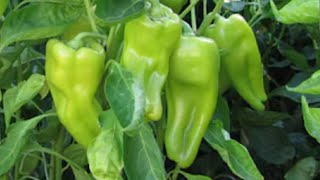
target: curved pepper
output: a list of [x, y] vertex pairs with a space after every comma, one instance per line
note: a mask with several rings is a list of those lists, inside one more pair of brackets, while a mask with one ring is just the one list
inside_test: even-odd
[[133, 74], [135, 78], [142, 82], [146, 99], [145, 101], [146, 105], [145, 112], [145, 116], [150, 120], [159, 120], [162, 115], [161, 92], [167, 77], [168, 72], [169, 58], [181, 35], [181, 26], [179, 17], [171, 11], [171, 9], [161, 5], [160, 10], [164, 15], [160, 17], [153, 17], [145, 14], [129, 22], [125, 25], [124, 36], [124, 47], [121, 59], [121, 64], [129, 71]]
[[261, 57], [253, 31], [242, 16], [238, 14], [234, 14], [227, 19], [218, 15], [214, 24], [206, 30], [205, 35], [215, 40], [220, 50], [221, 60], [220, 85], [220, 93], [222, 93], [232, 85], [238, 92], [250, 105], [252, 107], [257, 110], [263, 110], [265, 105], [261, 102], [266, 100], [267, 98], [264, 88], [263, 79], [263, 66], [261, 61]]
[[46, 48], [46, 62], [45, 67], [46, 73], [46, 77], [50, 91], [52, 95], [58, 116], [61, 122], [78, 143], [87, 148], [89, 144], [100, 132], [100, 126], [98, 120], [98, 116], [101, 108], [95, 97], [95, 95], [103, 74], [105, 55], [104, 48], [97, 43], [92, 43], [90, 48], [84, 47], [76, 50], [55, 39], [52, 39], [48, 41]]
[[175, 13], [179, 13], [181, 9], [187, 2], [187, 0], [160, 0], [161, 3], [171, 8]]
[[208, 38], [189, 36], [183, 36], [180, 41], [178, 48], [174, 52], [170, 60], [169, 72], [166, 90], [166, 95], [168, 106], [168, 112], [167, 125], [165, 133], [165, 145], [168, 156], [171, 160], [174, 160], [182, 168], [186, 168], [192, 164], [196, 156], [202, 139], [208, 126], [216, 107], [218, 92], [218, 79], [220, 64], [220, 60], [218, 48], [214, 41]]

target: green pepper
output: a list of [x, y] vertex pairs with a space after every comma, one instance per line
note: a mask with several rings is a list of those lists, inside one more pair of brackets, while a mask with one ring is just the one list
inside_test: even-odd
[[171, 8], [175, 13], [179, 13], [181, 9], [187, 2], [187, 0], [160, 0], [161, 3]]
[[139, 80], [143, 86], [145, 97], [145, 115], [148, 120], [159, 120], [162, 115], [161, 92], [166, 80], [168, 72], [169, 58], [181, 35], [181, 29], [180, 18], [168, 8], [162, 5], [161, 4], [159, 12], [161, 12], [161, 16], [154, 16], [150, 14], [144, 14], [137, 18], [126, 23], [124, 33], [124, 47], [121, 59], [121, 64], [129, 71], [133, 74], [135, 78]]
[[190, 166], [196, 157], [202, 139], [208, 126], [216, 107], [218, 92], [218, 87], [219, 79], [218, 79], [220, 64], [219, 50], [215, 42], [211, 39], [202, 37], [188, 36], [183, 36], [180, 40], [179, 45], [173, 54], [170, 60], [169, 73], [167, 81], [166, 92], [168, 117], [167, 118], [167, 126], [165, 132], [165, 145], [168, 157], [177, 163], [179, 167], [186, 168]]
[[267, 98], [264, 88], [263, 79], [263, 65], [261, 61], [261, 57], [253, 31], [244, 18], [238, 14], [233, 14], [227, 19], [218, 15], [215, 20], [215, 24], [209, 26], [205, 33], [206, 36], [211, 38], [216, 41], [220, 49], [221, 61], [221, 68], [219, 85], [220, 87], [220, 93], [222, 93], [232, 85], [244, 99], [256, 110], [263, 110], [265, 105], [261, 102], [266, 100]]
[[61, 122], [78, 143], [87, 148], [92, 140], [100, 133], [100, 126], [98, 120], [98, 116], [101, 108], [95, 96], [98, 87], [102, 77], [104, 68], [105, 54], [104, 48], [99, 43], [90, 43], [90, 47], [82, 47], [78, 49], [74, 49], [55, 39], [48, 40], [46, 47], [46, 62], [45, 64], [46, 78], [50, 91], [52, 95], [58, 116]]

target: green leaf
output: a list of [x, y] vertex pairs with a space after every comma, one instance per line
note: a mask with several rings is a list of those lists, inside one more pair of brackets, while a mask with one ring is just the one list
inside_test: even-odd
[[182, 171], [178, 172], [183, 175], [183, 176], [187, 178], [187, 180], [212, 180], [210, 177], [202, 175], [196, 175], [188, 173]]
[[75, 177], [75, 180], [95, 180], [93, 177], [84, 170], [82, 169], [78, 169], [72, 166], [71, 166], [73, 173]]
[[268, 162], [274, 164], [283, 164], [295, 157], [295, 148], [290, 142], [286, 132], [282, 129], [277, 127], [270, 126], [264, 127], [260, 126], [258, 127], [245, 127], [245, 135], [248, 140], [250, 145], [254, 150], [259, 157]]
[[235, 115], [243, 125], [260, 126], [266, 126], [274, 124], [276, 122], [289, 119], [293, 119], [292, 118], [289, 114], [280, 112], [272, 111], [253, 111], [252, 109], [246, 108], [240, 108], [235, 111]]
[[310, 138], [308, 134], [303, 131], [299, 131], [301, 132], [292, 132], [288, 134], [288, 137], [291, 143], [295, 146], [296, 152], [296, 157], [302, 157], [315, 156], [318, 154], [319, 150], [319, 148], [314, 148], [313, 141], [310, 141]]
[[233, 12], [239, 12], [243, 10], [246, 4], [247, 3], [243, 0], [238, 0], [236, 1], [225, 1], [223, 5], [224, 8], [228, 9]]
[[1, 36], [0, 47], [0, 51], [5, 47], [10, 44], [14, 42], [26, 40], [34, 40], [46, 38], [56, 36], [61, 34], [68, 27], [79, 18], [82, 11], [79, 6], [71, 6], [65, 3], [32, 3], [18, 10], [11, 11], [6, 18], [1, 29], [0, 36]]
[[[294, 92], [287, 90], [285, 86], [281, 86], [281, 87], [275, 89], [271, 92], [270, 92], [268, 96], [270, 97], [279, 96], [285, 97], [296, 102], [300, 103], [301, 97], [302, 95], [299, 93]], [[286, 86], [289, 87], [293, 87], [297, 86], [305, 80], [309, 78], [311, 74], [309, 73], [302, 72], [300, 73], [296, 73], [290, 80], [287, 84]], [[305, 96], [310, 104], [311, 103], [320, 102], [320, 96], [316, 95], [305, 95]]]
[[14, 61], [16, 62], [12, 65], [15, 67], [19, 66], [20, 63], [23, 64], [29, 63], [35, 60], [41, 59], [45, 59], [45, 55], [44, 55], [41, 53], [37, 52], [34, 48], [30, 47], [25, 47], [27, 48], [24, 48], [20, 55], [21, 60], [20, 62], [18, 61]]
[[[45, 143], [56, 140], [57, 134], [57, 133], [61, 127], [61, 124], [58, 117], [56, 116], [54, 117], [50, 117], [46, 118], [45, 123], [42, 123], [46, 125], [45, 126], [40, 128], [39, 130], [34, 133], [34, 135], [36, 138], [37, 142], [41, 143]], [[56, 112], [53, 109], [49, 111], [52, 112]]]
[[1, 89], [6, 89], [11, 88], [12, 84], [17, 78], [16, 79], [17, 72], [17, 68], [13, 68], [13, 63], [18, 60], [21, 53], [23, 50], [24, 49], [19, 46], [14, 46], [16, 47], [8, 47], [2, 50], [4, 51], [0, 52], [0, 85]]
[[304, 23], [306, 24], [319, 23], [320, 19], [319, 13], [320, 9], [319, 0], [292, 0], [287, 4], [280, 10], [278, 10], [276, 6], [272, 0], [270, 2], [270, 3], [272, 11], [276, 19], [280, 22], [285, 24]]
[[285, 180], [313, 180], [315, 176], [317, 171], [318, 163], [313, 156], [299, 160], [290, 170], [286, 172], [284, 179], [285, 177]]
[[135, 136], [131, 136], [125, 135], [124, 138], [124, 164], [125, 172], [129, 180], [165, 180], [165, 175], [164, 162], [162, 158], [162, 154], [157, 143], [152, 130], [149, 125], [145, 124]]
[[125, 131], [129, 132], [133, 130], [137, 130], [139, 126], [143, 123], [144, 119], [144, 97], [143, 93], [142, 86], [138, 81], [134, 80], [132, 74], [123, 68], [119, 63], [115, 62], [111, 62], [109, 69], [109, 73], [105, 81], [104, 90], [105, 94], [110, 105], [118, 119], [121, 125]]
[[22, 152], [24, 155], [21, 160], [20, 169], [20, 173], [24, 175], [30, 175], [36, 169], [39, 164], [41, 158], [40, 156], [39, 158], [40, 154], [39, 152]]
[[[269, 97], [279, 96], [288, 98], [289, 99], [295, 102], [300, 103], [302, 94], [293, 92], [288, 90], [287, 87], [283, 86], [280, 87], [275, 89], [270, 93], [269, 92]], [[308, 101], [308, 102], [313, 103], [320, 102], [320, 96], [316, 95], [310, 95], [304, 94], [304, 95]]]
[[311, 77], [304, 81], [299, 85], [297, 87], [293, 87], [293, 88], [287, 86], [287, 88], [289, 91], [293, 91], [293, 92], [305, 94], [320, 95], [320, 70], [314, 72]]
[[63, 155], [69, 159], [73, 161], [79, 165], [83, 167], [88, 164], [87, 156], [86, 155], [86, 151], [83, 147], [82, 145], [78, 144], [71, 144], [63, 151]]
[[42, 66], [40, 62], [36, 65], [39, 67], [41, 66], [41, 68], [37, 68], [38, 67], [31, 65], [30, 67], [30, 62], [41, 59], [44, 59], [44, 55], [38, 52], [32, 47], [26, 44], [22, 44], [24, 45], [15, 45], [14, 47], [10, 47], [4, 48], [2, 52], [0, 52], [0, 85], [1, 89], [8, 89], [12, 87], [13, 82], [15, 82], [17, 78], [18, 71], [22, 69], [23, 69], [22, 75], [20, 71], [19, 73], [23, 76], [29, 75], [36, 72], [34, 70], [38, 71], [42, 71], [43, 65]]
[[145, 0], [120, 0], [122, 1], [116, 0], [96, 0], [96, 15], [102, 19], [108, 24], [121, 23], [123, 23], [138, 16], [144, 12], [144, 10]]
[[9, 127], [7, 136], [2, 144], [0, 144], [0, 176], [2, 175], [11, 169], [17, 159], [19, 154], [21, 150], [29, 139], [30, 131], [36, 127], [40, 120], [50, 115], [48, 114], [45, 114], [38, 116], [26, 121], [20, 121], [13, 124]]
[[301, 99], [302, 105], [302, 111], [304, 123], [305, 129], [307, 130], [308, 134], [314, 138], [320, 143], [320, 108], [309, 108], [308, 103], [303, 95]]
[[121, 175], [121, 171], [123, 167], [123, 132], [121, 131], [121, 127], [112, 110], [103, 113], [100, 117], [100, 122], [101, 120], [103, 125], [102, 127], [102, 131], [95, 140], [89, 147], [87, 151], [89, 166], [90, 170], [95, 178], [98, 180], [113, 180], [118, 179]]
[[123, 47], [124, 34], [124, 30], [125, 24], [118, 24], [118, 25], [113, 27], [114, 29], [113, 37], [108, 45], [107, 59], [115, 59], [117, 60], [121, 58], [121, 54]]
[[217, 119], [221, 120], [223, 124], [223, 128], [227, 130], [229, 133], [230, 129], [230, 113], [229, 109], [228, 104], [225, 98], [221, 96], [219, 96], [217, 103], [216, 109], [214, 114], [213, 119]]
[[37, 74], [32, 74], [27, 81], [20, 82], [17, 86], [8, 90], [4, 93], [3, 101], [5, 113], [5, 120], [6, 128], [8, 128], [10, 124], [10, 120], [14, 112], [15, 112], [19, 109], [25, 104], [27, 103], [36, 96], [43, 86], [45, 81], [45, 77], [43, 75]]
[[297, 51], [292, 47], [287, 44], [282, 42], [278, 44], [278, 49], [280, 53], [284, 56], [291, 62], [294, 64], [300, 69], [305, 71], [309, 69], [308, 61], [306, 57], [301, 53]]
[[238, 176], [243, 179], [258, 180], [262, 180], [263, 176], [260, 173], [246, 148], [242, 145], [236, 141], [230, 138], [230, 136], [228, 132], [224, 130], [222, 124], [220, 120], [216, 120], [211, 122], [208, 128], [204, 137], [207, 142], [219, 153], [222, 158], [227, 164], [232, 172]]
[[8, 4], [9, 0], [1, 0], [0, 3], [0, 17], [1, 17], [6, 9], [6, 8]]

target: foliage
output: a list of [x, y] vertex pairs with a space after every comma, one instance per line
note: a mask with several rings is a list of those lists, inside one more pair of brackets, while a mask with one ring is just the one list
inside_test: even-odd
[[[150, 18], [158, 23], [165, 21], [157, 19], [162, 13], [155, 10], [160, 0], [0, 0], [0, 103], [0, 179], [48, 179], [52, 180], [71, 179], [81, 180], [96, 179], [102, 180], [115, 179], [141, 180], [186, 179], [190, 180], [229, 179], [245, 179], [252, 180], [269, 179], [304, 180], [319, 179], [320, 129], [320, 32], [320, 1], [316, 0], [200, 0], [183, 1], [174, 5], [174, 9], [184, 23], [183, 34], [202, 36], [206, 28], [217, 20], [216, 14], [227, 18], [234, 14], [241, 14], [248, 23], [256, 38], [263, 65], [264, 77], [264, 85], [268, 99], [264, 104], [266, 110], [254, 111], [233, 87], [219, 95], [215, 112], [205, 133], [195, 160], [190, 167], [182, 169], [168, 158], [164, 146], [167, 114], [167, 102], [165, 98], [165, 88], [161, 91], [163, 111], [162, 118], [158, 121], [149, 121], [145, 116], [146, 104], [145, 100], [144, 84], [121, 64], [121, 57], [124, 46], [125, 24], [148, 13]], [[56, 38], [71, 46], [79, 44], [70, 41], [74, 36], [76, 40], [83, 38], [87, 42], [96, 41], [103, 45], [106, 52], [103, 78], [95, 95], [97, 100], [101, 105], [99, 120], [101, 132], [86, 149], [77, 143], [60, 122], [45, 76], [46, 44], [51, 38]], [[82, 32], [91, 29], [90, 35], [84, 37]], [[241, 41], [241, 49], [251, 50]], [[136, 34], [137, 39], [143, 39], [144, 34]], [[224, 49], [220, 49], [220, 55], [226, 53]], [[147, 42], [150, 47], [157, 42]], [[157, 58], [158, 49], [153, 56]], [[206, 106], [206, 100], [200, 100]], [[63, 83], [71, 83], [64, 79]]]

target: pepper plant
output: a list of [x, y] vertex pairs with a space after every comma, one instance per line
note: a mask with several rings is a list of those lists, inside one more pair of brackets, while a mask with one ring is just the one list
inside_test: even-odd
[[280, 1], [262, 0], [61, 0], [0, 0], [0, 180], [40, 179], [53, 180], [69, 179], [84, 180], [176, 180], [181, 179], [196, 180], [239, 179], [258, 180], [267, 179], [304, 180], [319, 179], [320, 129], [319, 118], [320, 48], [320, 0], [286, 0]]

